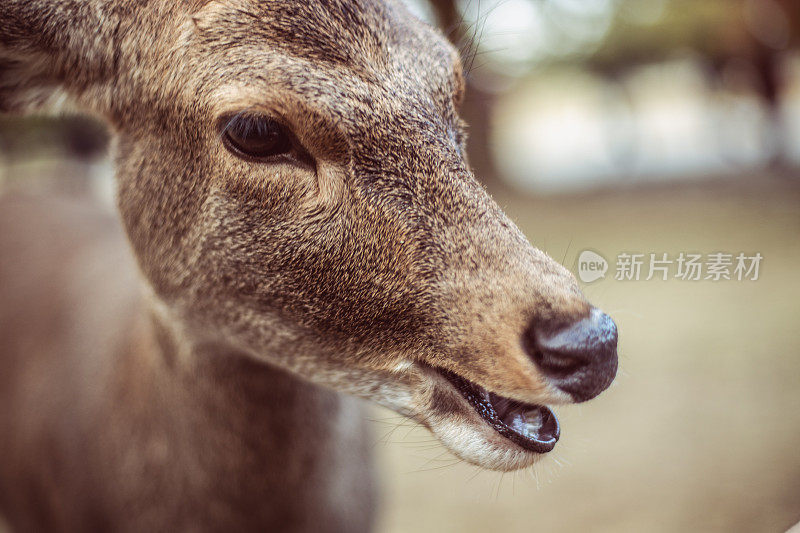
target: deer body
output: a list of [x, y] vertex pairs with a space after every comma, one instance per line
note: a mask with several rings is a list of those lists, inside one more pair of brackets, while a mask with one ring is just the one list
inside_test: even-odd
[[[0, 260], [0, 317], [2, 368], [0, 403], [5, 407], [0, 422], [0, 509], [15, 531], [70, 531], [287, 530], [336, 531], [368, 530], [373, 513], [374, 496], [367, 434], [359, 400], [310, 384], [273, 367], [255, 364], [248, 358], [212, 345], [184, 360], [169, 330], [148, 311], [130, 254], [115, 221], [85, 202], [9, 197], [0, 202], [0, 244], [4, 252]], [[7, 406], [28, 406], [24, 411], [9, 412]]]
[[572, 274], [529, 243], [477, 182], [466, 161], [464, 128], [456, 111], [465, 89], [458, 54], [444, 38], [392, 0], [272, 0], [0, 0], [0, 111], [25, 112], [64, 99], [107, 121], [115, 139], [117, 203], [123, 231], [87, 208], [8, 197], [0, 204], [0, 380], [0, 510], [19, 530], [219, 530], [356, 531], [370, 528], [374, 491], [358, 397], [374, 401], [426, 425], [455, 455], [484, 468], [511, 470], [530, 466], [556, 445], [560, 428], [548, 405], [589, 400], [610, 385], [616, 371], [616, 329], [611, 319], [585, 301]]

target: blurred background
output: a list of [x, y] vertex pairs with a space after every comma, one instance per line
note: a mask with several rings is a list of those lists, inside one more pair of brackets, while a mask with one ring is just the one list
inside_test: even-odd
[[[374, 409], [375, 446], [384, 490], [379, 532], [677, 531], [784, 531], [800, 520], [800, 116], [800, 1], [790, 0], [406, 0], [417, 16], [440, 27], [463, 52], [469, 87], [462, 114], [470, 125], [470, 157], [476, 173], [534, 243], [577, 273], [579, 253], [588, 248], [609, 261], [609, 273], [584, 287], [589, 300], [613, 315], [620, 329], [621, 374], [611, 389], [589, 404], [558, 408], [563, 437], [550, 457], [532, 470], [506, 474], [483, 472], [452, 457], [424, 430], [387, 411]], [[105, 130], [87, 118], [7, 119], [0, 120], [0, 191], [21, 188], [96, 195], [111, 207], [113, 191]], [[648, 281], [646, 261], [640, 280], [615, 280], [615, 262], [620, 253], [667, 254], [672, 260], [682, 253], [762, 254], [758, 280], [677, 280], [674, 264], [666, 281], [659, 274]]]

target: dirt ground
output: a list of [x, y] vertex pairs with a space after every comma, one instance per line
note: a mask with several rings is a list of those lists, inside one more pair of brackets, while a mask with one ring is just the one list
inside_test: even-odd
[[[533, 242], [574, 270], [577, 256], [585, 248], [599, 252], [612, 263], [606, 278], [586, 286], [587, 297], [614, 317], [620, 329], [621, 374], [610, 390], [588, 404], [557, 408], [562, 425], [562, 440], [549, 458], [530, 471], [505, 474], [478, 471], [444, 451], [425, 430], [413, 427], [388, 411], [376, 410], [374, 428], [384, 490], [384, 506], [379, 532], [431, 532], [632, 531], [714, 531], [781, 532], [800, 520], [800, 229], [800, 183], [763, 177], [694, 186], [611, 192], [535, 200], [497, 197]], [[681, 252], [759, 252], [764, 256], [758, 281], [614, 281], [614, 262], [619, 252], [664, 253], [675, 255]]]

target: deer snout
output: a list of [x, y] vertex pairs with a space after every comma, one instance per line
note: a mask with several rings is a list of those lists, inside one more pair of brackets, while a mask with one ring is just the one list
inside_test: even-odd
[[617, 329], [613, 320], [597, 308], [592, 308], [588, 317], [556, 329], [533, 326], [526, 332], [526, 348], [542, 374], [559, 389], [571, 395], [576, 402], [586, 401], [596, 396], [608, 387], [615, 377], [618, 365], [617, 354]]

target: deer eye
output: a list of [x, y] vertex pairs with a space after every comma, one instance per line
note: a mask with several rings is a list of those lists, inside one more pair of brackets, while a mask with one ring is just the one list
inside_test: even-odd
[[224, 124], [223, 135], [223, 142], [227, 149], [238, 156], [250, 159], [265, 160], [291, 152], [293, 147], [292, 136], [286, 127], [273, 119], [264, 116], [239, 114], [229, 118]]

